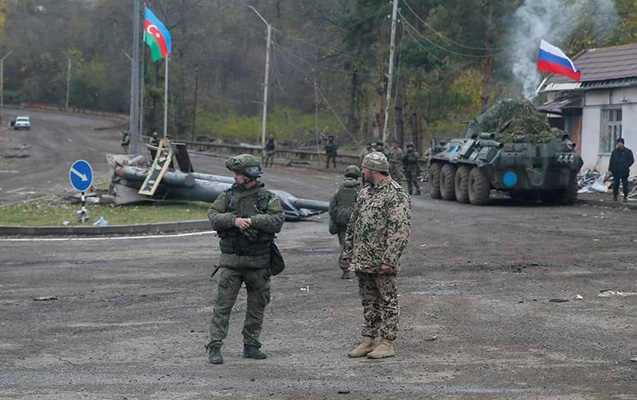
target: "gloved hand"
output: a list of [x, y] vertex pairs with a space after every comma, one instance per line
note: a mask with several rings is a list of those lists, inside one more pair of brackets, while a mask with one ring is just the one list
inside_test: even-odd
[[251, 242], [256, 242], [258, 239], [258, 232], [256, 229], [252, 228], [249, 228], [244, 230], [243, 229], [242, 234]]

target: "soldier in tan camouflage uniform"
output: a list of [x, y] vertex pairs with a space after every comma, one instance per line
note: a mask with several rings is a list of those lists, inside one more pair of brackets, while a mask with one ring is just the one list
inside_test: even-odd
[[394, 143], [392, 147], [388, 152], [387, 156], [389, 163], [389, 169], [390, 175], [396, 182], [400, 183], [402, 179], [402, 162], [403, 152], [398, 143]]
[[[400, 257], [409, 240], [411, 212], [410, 199], [400, 184], [388, 176], [389, 163], [382, 153], [374, 152], [365, 157], [363, 164], [363, 173], [369, 184], [359, 192], [347, 230], [343, 248], [343, 258], [349, 266], [355, 272], [359, 282], [359, 292], [362, 300], [364, 321], [362, 332], [362, 343], [350, 353], [349, 357], [385, 358], [395, 356], [393, 342], [396, 338], [398, 329], [399, 307], [396, 280], [396, 276], [400, 269]], [[380, 331], [382, 339], [380, 345], [376, 346], [375, 339]]]

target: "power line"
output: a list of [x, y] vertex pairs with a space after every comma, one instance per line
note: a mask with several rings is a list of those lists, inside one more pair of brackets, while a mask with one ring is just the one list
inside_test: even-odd
[[435, 29], [431, 26], [418, 15], [409, 5], [406, 0], [403, 0], [403, 2], [414, 16], [426, 27], [432, 31], [438, 36], [442, 39], [459, 47], [470, 50], [480, 50], [484, 51], [489, 50], [498, 50], [498, 47], [488, 48], [467, 46], [457, 42], [447, 37]]

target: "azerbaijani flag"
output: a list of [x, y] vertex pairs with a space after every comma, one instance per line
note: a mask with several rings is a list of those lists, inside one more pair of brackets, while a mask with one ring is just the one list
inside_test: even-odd
[[152, 58], [153, 62], [160, 60], [168, 55], [172, 51], [171, 42], [171, 34], [165, 26], [154, 14], [150, 9], [146, 8], [145, 10], [144, 33], [144, 42], [147, 43], [151, 50]]
[[570, 78], [579, 83], [581, 76], [581, 70], [577, 69], [573, 63], [565, 54], [562, 50], [541, 39], [541, 42], [539, 52], [537, 69], [541, 71], [562, 75]]

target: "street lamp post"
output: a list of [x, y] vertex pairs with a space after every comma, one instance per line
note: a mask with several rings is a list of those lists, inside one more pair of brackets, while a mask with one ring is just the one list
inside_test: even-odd
[[4, 83], [3, 79], [4, 71], [4, 61], [12, 52], [13, 51], [9, 51], [5, 56], [0, 59], [0, 121], [2, 121], [2, 117], [4, 101]]
[[68, 62], [67, 73], [67, 85], [66, 96], [65, 111], [68, 110], [69, 104], [70, 87], [71, 69], [72, 60], [71, 59], [67, 54], [67, 53], [63, 51], [63, 53], [67, 58]]
[[261, 136], [263, 157], [265, 158], [265, 147], [266, 125], [267, 110], [269, 77], [270, 52], [271, 38], [272, 27], [261, 15], [254, 7], [248, 5], [248, 7], [254, 11], [261, 19], [265, 23], [267, 27], [267, 36], [266, 59], [265, 69], [264, 88], [263, 110], [262, 127], [262, 134]]

